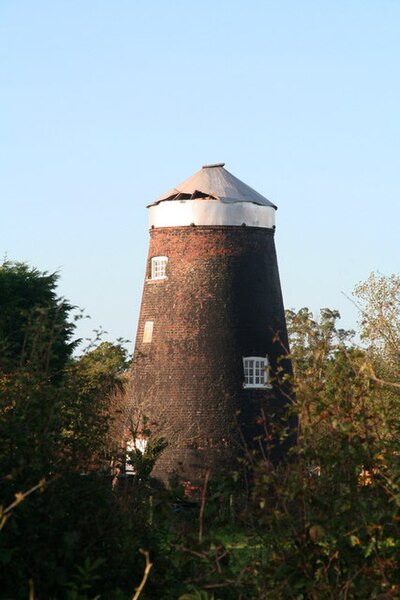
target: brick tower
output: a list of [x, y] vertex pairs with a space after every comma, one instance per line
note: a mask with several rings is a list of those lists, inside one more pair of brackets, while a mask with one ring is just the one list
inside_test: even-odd
[[134, 406], [148, 417], [147, 428], [155, 435], [165, 436], [169, 444], [157, 463], [153, 474], [165, 480], [175, 472], [183, 479], [198, 480], [208, 466], [215, 474], [237, 468], [245, 446], [249, 449], [258, 448], [275, 460], [282, 451], [282, 445], [271, 444], [271, 427], [284, 416], [288, 398], [283, 375], [290, 373], [290, 363], [286, 357], [288, 346], [285, 319], [274, 240], [276, 206], [223, 168], [224, 163], [207, 166], [150, 205], [150, 245], [133, 364]]

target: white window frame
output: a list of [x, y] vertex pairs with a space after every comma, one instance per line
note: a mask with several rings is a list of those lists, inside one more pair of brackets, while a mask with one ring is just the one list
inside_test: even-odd
[[151, 259], [151, 274], [150, 278], [153, 280], [159, 280], [167, 278], [166, 269], [167, 269], [168, 257], [166, 256], [156, 256]]
[[269, 381], [269, 362], [268, 357], [252, 356], [243, 357], [244, 380], [243, 387], [246, 388], [254, 388], [269, 389], [272, 387]]

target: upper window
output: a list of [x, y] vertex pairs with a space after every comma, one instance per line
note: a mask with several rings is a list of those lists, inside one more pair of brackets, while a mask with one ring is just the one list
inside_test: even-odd
[[166, 272], [168, 257], [164, 256], [158, 256], [151, 259], [151, 279], [166, 279]]
[[244, 388], [270, 388], [268, 367], [269, 369], [269, 362], [267, 357], [243, 357], [244, 375]]

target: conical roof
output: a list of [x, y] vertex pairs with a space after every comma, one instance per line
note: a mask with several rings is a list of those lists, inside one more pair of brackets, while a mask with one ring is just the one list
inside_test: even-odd
[[241, 181], [224, 168], [224, 163], [217, 163], [219, 164], [206, 165], [200, 170], [180, 184], [160, 197], [148, 206], [153, 206], [165, 201], [191, 199], [209, 198], [218, 200], [224, 203], [249, 202], [255, 204], [277, 208], [273, 203], [246, 184]]

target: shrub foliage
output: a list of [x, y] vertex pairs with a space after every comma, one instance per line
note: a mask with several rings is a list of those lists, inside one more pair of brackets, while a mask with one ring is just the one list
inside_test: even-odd
[[[363, 347], [355, 345], [352, 333], [338, 329], [338, 312], [324, 308], [317, 319], [307, 308], [287, 313], [294, 373], [292, 410], [296, 418], [298, 443], [278, 467], [252, 456], [221, 481], [208, 472], [200, 487], [190, 493], [177, 483], [166, 490], [151, 479], [151, 466], [166, 442], [162, 440], [145, 455], [133, 448], [129, 454], [137, 475], [124, 479], [119, 468], [125, 459], [120, 446], [129, 425], [124, 400], [129, 364], [123, 345], [103, 342], [77, 358], [72, 356], [74, 327], [70, 304], [56, 296], [57, 277], [9, 261], [0, 266], [0, 473], [1, 480], [0, 539], [0, 599], [128, 600], [132, 598], [198, 600], [264, 599], [333, 600], [400, 597], [400, 524], [399, 379], [400, 331], [399, 278], [374, 275], [356, 289]], [[243, 489], [240, 474], [244, 467], [252, 473], [250, 490]]]

